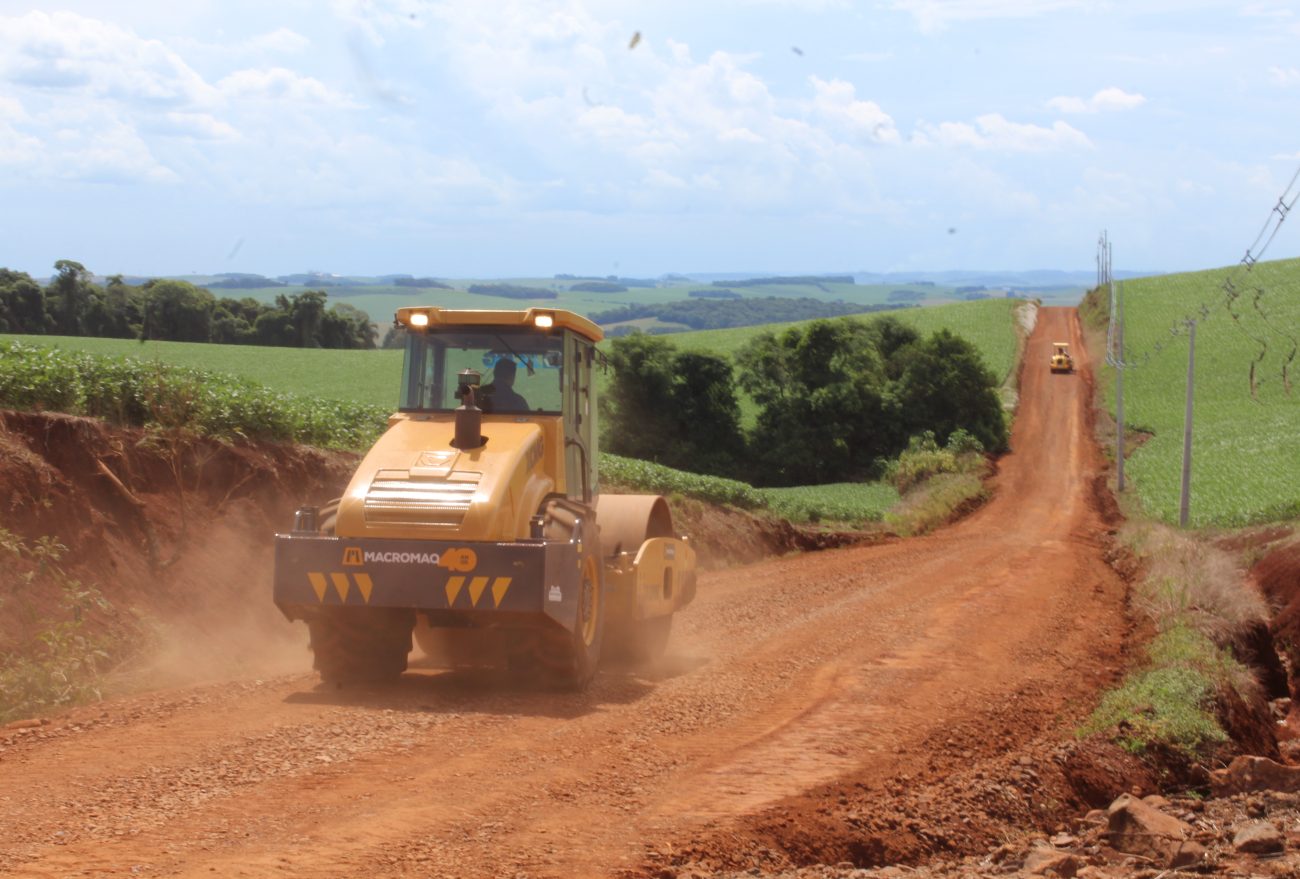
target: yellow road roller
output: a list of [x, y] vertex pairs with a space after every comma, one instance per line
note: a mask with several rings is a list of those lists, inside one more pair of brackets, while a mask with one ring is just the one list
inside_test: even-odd
[[1052, 373], [1073, 373], [1074, 369], [1074, 362], [1072, 357], [1069, 352], [1068, 343], [1064, 342], [1055, 342], [1053, 345], [1053, 352], [1050, 359], [1050, 369]]
[[276, 535], [274, 601], [288, 619], [306, 621], [316, 669], [325, 682], [383, 681], [405, 672], [413, 638], [437, 667], [500, 667], [568, 689], [584, 689], [603, 658], [652, 661], [666, 649], [674, 613], [694, 599], [697, 555], [688, 538], [676, 532], [668, 504], [662, 496], [601, 494], [597, 469], [596, 343], [603, 337], [599, 326], [579, 315], [561, 309], [453, 310], [431, 306], [400, 308], [394, 320], [407, 331], [398, 408], [384, 433], [362, 460], [341, 498], [296, 511], [292, 531]]

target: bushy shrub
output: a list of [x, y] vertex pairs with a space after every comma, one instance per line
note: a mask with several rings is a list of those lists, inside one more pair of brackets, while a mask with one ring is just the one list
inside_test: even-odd
[[940, 473], [960, 473], [979, 468], [978, 458], [983, 451], [983, 446], [977, 438], [963, 429], [958, 429], [951, 434], [946, 445], [940, 448], [932, 431], [926, 431], [910, 439], [907, 449], [900, 454], [896, 467], [892, 468], [895, 485], [900, 493], [904, 493]]

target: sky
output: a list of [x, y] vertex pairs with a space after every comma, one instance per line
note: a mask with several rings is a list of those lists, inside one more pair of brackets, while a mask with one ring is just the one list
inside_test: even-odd
[[[653, 3], [618, 0], [215, 0], [24, 3], [0, 2], [0, 265], [47, 277], [56, 259], [74, 259], [101, 275], [327, 272], [451, 277], [547, 277], [556, 273], [651, 276], [667, 273], [1093, 269], [1099, 232], [1111, 236], [1116, 270], [1181, 271], [1237, 263], [1300, 165], [1300, 0], [657, 0]], [[1266, 257], [1300, 256], [1300, 221], [1283, 227]]]

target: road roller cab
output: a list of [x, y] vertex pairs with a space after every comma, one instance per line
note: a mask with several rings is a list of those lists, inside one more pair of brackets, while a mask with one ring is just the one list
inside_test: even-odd
[[274, 601], [289, 618], [307, 621], [317, 669], [327, 681], [393, 678], [405, 669], [413, 635], [432, 663], [448, 666], [499, 666], [581, 688], [590, 681], [603, 654], [651, 660], [665, 649], [673, 614], [694, 597], [696, 555], [688, 540], [675, 531], [667, 502], [657, 495], [602, 495], [598, 482], [595, 375], [601, 329], [580, 315], [561, 310], [481, 311], [423, 307], [399, 309], [395, 320], [407, 330], [399, 409], [357, 468], [342, 496], [322, 506], [300, 508], [291, 533], [277, 535]]

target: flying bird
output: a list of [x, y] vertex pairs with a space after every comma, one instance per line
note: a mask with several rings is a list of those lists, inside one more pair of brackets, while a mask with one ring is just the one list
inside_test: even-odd
[[792, 46], [791, 51], [797, 55], [802, 57], [804, 54], [803, 50], [796, 46]]
[[628, 48], [630, 50], [635, 49], [641, 40], [641, 35], [640, 31], [636, 31], [631, 38]]

